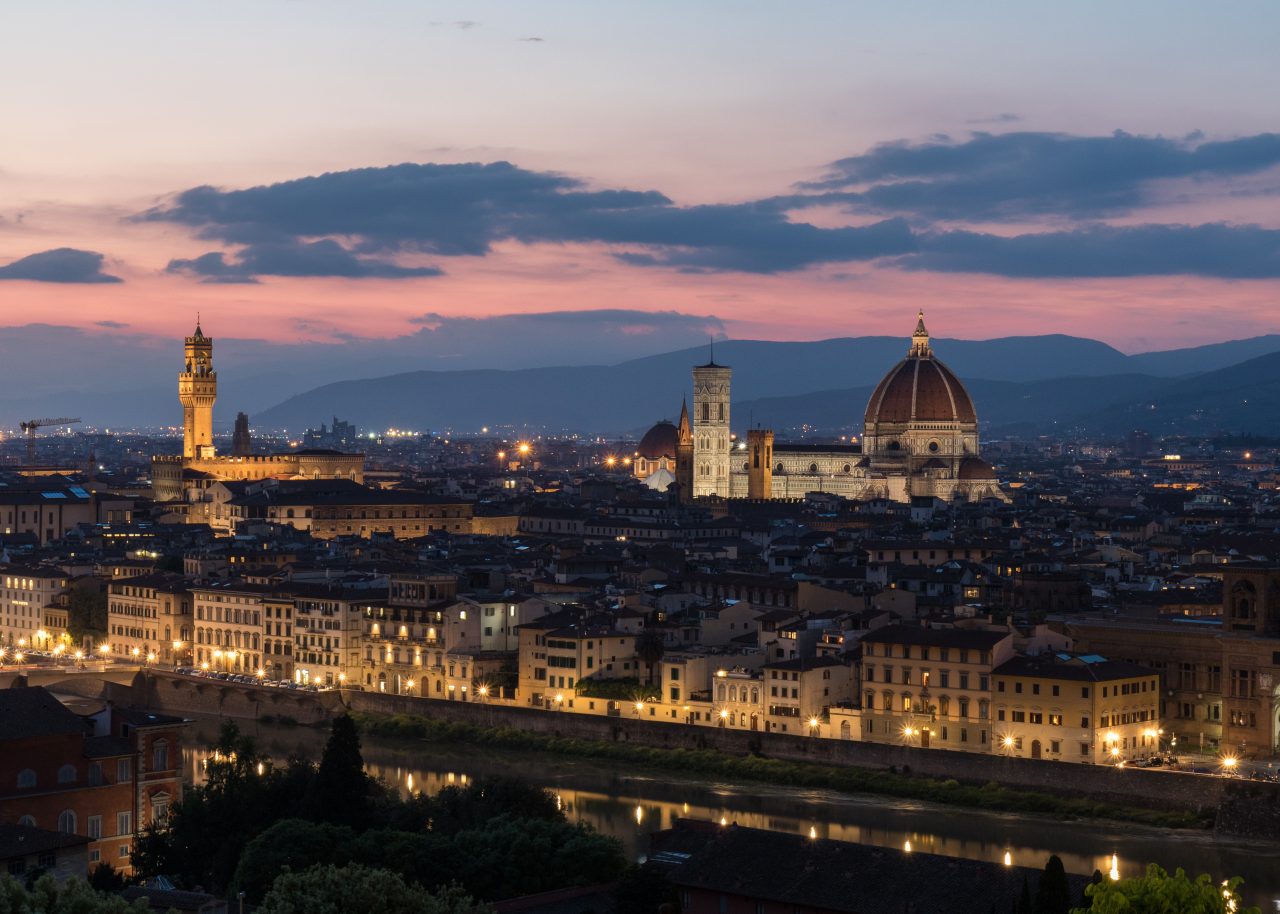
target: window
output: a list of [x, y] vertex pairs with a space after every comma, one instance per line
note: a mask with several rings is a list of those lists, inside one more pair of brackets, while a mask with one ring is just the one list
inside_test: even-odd
[[17, 789], [27, 789], [34, 788], [37, 783], [37, 776], [35, 771], [31, 769], [24, 769], [18, 773], [17, 780]]
[[130, 811], [117, 812], [117, 835], [127, 835], [132, 833], [132, 815]]
[[102, 837], [102, 816], [91, 816], [87, 818], [86, 829], [87, 836], [92, 839], [98, 839]]
[[168, 816], [170, 797], [168, 793], [162, 792], [153, 795], [151, 799], [152, 809], [151, 821], [152, 825], [159, 827], [166, 824]]
[[74, 784], [77, 778], [77, 774], [75, 766], [67, 763], [59, 768], [57, 778], [59, 784]]
[[77, 818], [76, 813], [72, 810], [65, 810], [59, 815], [57, 829], [57, 831], [75, 834], [77, 830]]
[[34, 828], [37, 824], [35, 818], [29, 815], [24, 815], [18, 819], [17, 825]]
[[127, 758], [118, 759], [117, 766], [117, 782], [128, 782], [131, 778], [131, 760]]
[[168, 744], [166, 740], [160, 739], [153, 744], [153, 770], [166, 770], [169, 768], [168, 759]]

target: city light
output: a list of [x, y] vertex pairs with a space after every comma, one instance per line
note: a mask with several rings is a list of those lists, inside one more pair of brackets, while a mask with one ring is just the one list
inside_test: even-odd
[[1010, 852], [1006, 851], [1003, 856], [1003, 865], [1007, 867], [1012, 866], [1012, 856]]
[[1114, 854], [1110, 858], [1109, 878], [1114, 881], [1118, 881], [1120, 879], [1120, 875], [1118, 865], [1118, 856]]
[[1221, 760], [1221, 765], [1224, 770], [1228, 772], [1234, 771], [1237, 767], [1239, 763], [1238, 757], [1231, 755], [1224, 755]]

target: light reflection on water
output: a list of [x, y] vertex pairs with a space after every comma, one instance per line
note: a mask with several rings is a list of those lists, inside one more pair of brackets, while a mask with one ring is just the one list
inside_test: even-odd
[[[365, 737], [363, 741], [366, 771], [407, 795], [416, 791], [431, 795], [450, 785], [464, 786], [476, 777], [498, 774], [515, 775], [550, 790], [568, 817], [619, 839], [631, 857], [643, 857], [650, 833], [673, 826], [678, 818], [690, 818], [934, 854], [1040, 868], [1051, 853], [1058, 855], [1069, 873], [1138, 876], [1149, 861], [1195, 873], [1207, 871], [1217, 879], [1236, 874], [1245, 877], [1245, 902], [1280, 912], [1280, 845], [1218, 841], [1209, 833], [1152, 829], [1115, 823], [1080, 823], [945, 807], [915, 801], [759, 785], [737, 786], [635, 772], [601, 761], [511, 754], [464, 746], [411, 745]], [[326, 735], [306, 728], [254, 730], [252, 723], [245, 728], [280, 765], [291, 756], [317, 759]], [[189, 783], [200, 783], [207, 749], [184, 749], [184, 765]], [[216, 740], [218, 721], [198, 721], [187, 744], [205, 747]]]

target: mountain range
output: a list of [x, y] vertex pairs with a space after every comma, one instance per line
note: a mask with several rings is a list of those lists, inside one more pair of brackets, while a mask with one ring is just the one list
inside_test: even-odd
[[[935, 351], [965, 382], [987, 429], [1041, 431], [1076, 429], [1115, 433], [1138, 427], [1160, 432], [1264, 432], [1280, 422], [1280, 337], [1272, 336], [1181, 350], [1126, 355], [1098, 341], [1063, 336], [1037, 336], [980, 341], [934, 340]], [[710, 357], [705, 347], [627, 361], [614, 366], [586, 366], [502, 371], [494, 369], [413, 372], [328, 384], [290, 398], [254, 417], [255, 425], [295, 428], [331, 415], [350, 417], [370, 428], [399, 427], [478, 431], [484, 425], [616, 433], [641, 431], [659, 418], [675, 418], [690, 386], [689, 367]], [[715, 345], [715, 361], [734, 366], [734, 425], [764, 424], [787, 433], [807, 424], [821, 431], [857, 431], [874, 384], [906, 351], [901, 338], [872, 337], [803, 343], [735, 341]]]
[[[237, 411], [248, 411], [256, 428], [300, 430], [338, 416], [370, 429], [398, 427], [469, 432], [487, 425], [614, 434], [640, 432], [661, 418], [674, 419], [690, 389], [690, 367], [711, 357], [706, 344], [591, 365], [644, 347], [632, 341], [595, 345], [595, 336], [573, 346], [573, 328], [559, 328], [558, 343], [544, 348], [542, 330], [521, 324], [490, 328], [490, 336], [451, 348], [438, 336], [421, 333], [386, 341], [271, 344], [261, 340], [222, 338], [214, 344], [220, 385], [214, 423], [228, 430]], [[1019, 428], [1034, 432], [1070, 428], [1115, 431], [1137, 426], [1159, 430], [1270, 431], [1280, 418], [1280, 334], [1188, 348], [1128, 355], [1096, 340], [1058, 334], [976, 341], [934, 338], [935, 352], [967, 383], [987, 431]], [[0, 426], [43, 415], [79, 416], [96, 427], [155, 427], [180, 421], [175, 382], [182, 350], [171, 340], [36, 324], [0, 330]], [[717, 341], [713, 358], [734, 368], [734, 425], [767, 424], [783, 432], [808, 424], [822, 430], [858, 431], [872, 386], [905, 354], [907, 343], [902, 337], [872, 336], [807, 342]], [[651, 346], [693, 334], [682, 326], [648, 341]], [[494, 332], [514, 336], [485, 356]], [[563, 360], [559, 367], [537, 367], [538, 358]]]

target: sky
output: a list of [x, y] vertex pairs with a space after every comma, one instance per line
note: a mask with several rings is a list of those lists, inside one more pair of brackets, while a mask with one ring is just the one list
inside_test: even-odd
[[330, 2], [326, 0], [18, 2], [6, 5], [0, 49], [0, 328], [50, 324], [90, 334], [169, 337], [189, 332], [198, 312], [210, 335], [281, 342], [412, 338], [445, 350], [461, 326], [471, 341], [506, 337], [524, 316], [578, 312], [570, 326], [585, 350], [624, 338], [630, 354], [719, 337], [795, 340], [909, 332], [923, 307], [935, 335], [970, 339], [1055, 332], [1097, 338], [1130, 353], [1280, 332], [1280, 4], [1259, 2], [752, 2]]

